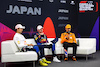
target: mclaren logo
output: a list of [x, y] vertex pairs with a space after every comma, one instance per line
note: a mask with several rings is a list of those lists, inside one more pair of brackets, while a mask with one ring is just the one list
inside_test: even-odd
[[32, 7], [20, 6], [20, 7], [16, 5], [15, 6], [11, 5], [9, 5], [9, 9], [5, 11], [7, 12], [5, 13], [13, 14], [17, 14], [15, 13], [20, 14], [22, 14], [31, 15], [29, 14], [34, 15], [41, 15], [41, 8], [34, 7], [33, 9]]

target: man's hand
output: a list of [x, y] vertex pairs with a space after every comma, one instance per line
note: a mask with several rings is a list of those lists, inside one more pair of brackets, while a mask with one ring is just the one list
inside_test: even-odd
[[69, 35], [71, 34], [67, 35], [66, 39], [69, 40], [71, 35]]
[[70, 39], [70, 36], [66, 37], [64, 38], [68, 40]]
[[75, 43], [75, 41], [72, 42]]
[[46, 39], [41, 39], [41, 43], [45, 43], [46, 41]]
[[28, 44], [28, 46], [35, 46], [32, 44]]
[[66, 34], [65, 37], [65, 39], [69, 40], [70, 38], [70, 34]]

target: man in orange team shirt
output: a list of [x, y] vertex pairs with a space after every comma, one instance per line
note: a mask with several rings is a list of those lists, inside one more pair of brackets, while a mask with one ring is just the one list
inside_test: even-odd
[[61, 36], [61, 42], [63, 45], [65, 53], [65, 59], [63, 60], [67, 61], [68, 59], [68, 55], [67, 51], [68, 47], [73, 47], [73, 58], [72, 56], [73, 61], [76, 61], [76, 54], [77, 46], [76, 42], [77, 44], [75, 34], [70, 32], [71, 30], [71, 25], [69, 24], [68, 23], [65, 27], [66, 32], [62, 33]]

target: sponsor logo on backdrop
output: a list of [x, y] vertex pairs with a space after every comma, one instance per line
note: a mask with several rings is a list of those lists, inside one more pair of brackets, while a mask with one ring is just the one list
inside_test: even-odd
[[17, 0], [19, 1], [30, 2], [32, 2], [32, 0]]
[[68, 17], [60, 16], [59, 15], [58, 20], [68, 20], [70, 18]]
[[70, 4], [75, 5], [75, 2], [73, 1], [72, 0]]
[[35, 8], [31, 7], [21, 6], [14, 5], [16, 6], [10, 5], [9, 6], [8, 10], [6, 10], [6, 13], [11, 14], [20, 14], [33, 15], [41, 15], [41, 8], [39, 7], [40, 8], [34, 7]]
[[42, 1], [44, 0], [40, 0], [38, 1]]
[[58, 27], [63, 27], [67, 25], [68, 24], [59, 24]]
[[[54, 2], [54, 0], [47, 0], [50, 2]], [[38, 1], [42, 1], [44, 0], [40, 0]]]
[[67, 1], [65, 0], [60, 0], [60, 3], [67, 3]]
[[69, 10], [65, 9], [60, 9], [59, 8], [58, 13], [69, 13]]
[[79, 4], [79, 12], [97, 12], [98, 10], [98, 2], [95, 2], [95, 3], [92, 1], [81, 1]]
[[54, 2], [54, 0], [49, 0], [49, 2]]

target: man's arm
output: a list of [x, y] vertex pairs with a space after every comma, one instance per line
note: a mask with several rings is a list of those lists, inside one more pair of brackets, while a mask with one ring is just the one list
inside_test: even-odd
[[64, 35], [64, 33], [62, 33], [61, 36], [61, 43], [65, 43], [63, 42], [67, 40], [66, 39]]
[[41, 36], [40, 35], [36, 35], [35, 33], [34, 38], [37, 43], [41, 40]]
[[23, 47], [28, 45], [25, 45], [25, 42], [20, 40], [20, 38], [19, 37], [15, 37], [14, 40], [14, 41], [17, 45], [19, 47]]

